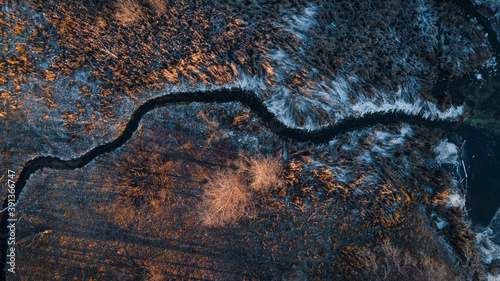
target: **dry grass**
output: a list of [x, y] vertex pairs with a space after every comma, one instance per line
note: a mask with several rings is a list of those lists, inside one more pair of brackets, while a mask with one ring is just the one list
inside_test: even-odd
[[210, 226], [222, 226], [237, 221], [249, 212], [250, 204], [253, 194], [260, 191], [264, 192], [282, 185], [282, 181], [280, 177], [282, 169], [279, 159], [275, 157], [263, 156], [252, 157], [244, 155], [240, 155], [240, 157], [232, 163], [235, 169], [230, 168], [218, 171], [213, 175], [208, 177], [202, 205], [201, 219], [204, 224]]
[[435, 195], [432, 199], [432, 203], [435, 204], [445, 204], [448, 200], [449, 196], [451, 192], [450, 190], [446, 190], [444, 191], [439, 193]]
[[227, 170], [220, 170], [212, 176], [207, 184], [204, 196], [203, 207], [202, 220], [204, 224], [212, 226], [221, 225], [237, 220], [240, 216], [246, 212], [251, 196], [249, 191], [242, 182], [238, 174]]
[[147, 0], [148, 4], [150, 5], [154, 12], [161, 16], [162, 15], [164, 15], [167, 11], [167, 2], [164, 0]]
[[159, 264], [151, 262], [150, 262], [145, 265], [146, 271], [146, 273], [145, 280], [150, 281], [159, 281], [166, 280], [167, 278], [163, 272], [162, 266]]
[[364, 273], [366, 278], [370, 280], [404, 280], [409, 277], [415, 278], [411, 280], [456, 280], [457, 276], [448, 268], [446, 264], [439, 260], [427, 255], [419, 254], [412, 254], [407, 250], [402, 249], [392, 243], [388, 240], [384, 240], [381, 244], [376, 247], [376, 252], [369, 250], [363, 254], [367, 267]]
[[282, 171], [282, 167], [279, 162], [279, 159], [267, 156], [261, 156], [254, 158], [243, 155], [234, 163], [238, 168], [238, 172], [242, 174], [248, 178], [249, 185], [248, 185], [250, 189], [257, 192], [263, 190], [261, 191], [266, 191], [273, 187], [278, 187], [282, 185], [282, 181], [280, 175]]
[[[237, 158], [239, 147], [234, 146], [246, 131], [237, 131], [222, 141], [213, 141], [209, 150], [206, 138], [200, 138], [199, 131], [207, 126], [206, 122], [195, 117], [199, 109], [210, 111], [222, 130], [228, 130], [234, 114], [240, 113], [229, 105], [211, 105], [202, 104], [194, 106], [172, 106], [158, 109], [143, 120], [141, 127], [127, 143], [114, 153], [105, 154], [102, 159], [97, 159], [79, 171], [61, 171], [55, 176], [48, 183], [52, 189], [44, 193], [44, 199], [36, 199], [40, 203], [31, 204], [38, 193], [32, 194], [19, 209], [26, 214], [21, 221], [19, 236], [21, 240], [19, 262], [26, 265], [19, 269], [20, 280], [241, 280], [245, 280], [245, 266], [240, 266], [239, 249], [231, 230], [223, 228], [208, 228], [201, 224], [198, 209], [208, 173], [215, 174], [214, 170]], [[58, 208], [38, 208], [43, 202]], [[48, 229], [52, 230], [51, 234], [38, 235]], [[260, 125], [253, 117], [254, 126]], [[43, 260], [40, 256], [49, 257]], [[266, 140], [274, 138], [267, 136]]]
[[[335, 122], [336, 117], [331, 111], [315, 105], [314, 99], [322, 99], [310, 89], [319, 89], [319, 82], [325, 82], [346, 76], [349, 81], [349, 99], [356, 103], [355, 96], [361, 94], [378, 100], [376, 90], [389, 93], [406, 84], [415, 84], [414, 89], [427, 97], [439, 72], [449, 73], [449, 77], [457, 77], [472, 70], [489, 58], [489, 52], [482, 44], [485, 36], [459, 14], [443, 18], [453, 7], [431, 7], [441, 25], [430, 21], [431, 33], [417, 29], [421, 3], [415, 0], [402, 3], [398, 1], [373, 2], [357, 1], [279, 1], [270, 3], [258, 1], [203, 1], [199, 0], [185, 1], [147, 0], [101, 1], [88, 5], [76, 0], [58, 1], [33, 0], [43, 10], [54, 34], [38, 35], [41, 41], [56, 40], [69, 56], [54, 55], [55, 60], [52, 65], [56, 74], [70, 73], [83, 66], [91, 67], [96, 78], [101, 78], [98, 85], [111, 96], [119, 95], [142, 96], [138, 91], [158, 90], [174, 85], [224, 85], [240, 79], [245, 75], [262, 77], [270, 89], [280, 84], [290, 89], [291, 94], [284, 100], [299, 126], [303, 126], [309, 122], [306, 116], [319, 125]], [[308, 42], [301, 40], [287, 28], [286, 18], [303, 15], [307, 6], [318, 7], [313, 28], [305, 33]], [[280, 50], [293, 70], [284, 68], [281, 59], [272, 55], [275, 50]], [[443, 36], [442, 43], [428, 44], [437, 35]], [[274, 95], [274, 91], [263, 91], [264, 100]], [[301, 94], [306, 92], [313, 96], [306, 98]], [[330, 29], [332, 21], [338, 27]], [[114, 19], [107, 20], [111, 12]], [[442, 33], [433, 32], [442, 28]], [[407, 22], [400, 19], [414, 19]], [[453, 26], [463, 26], [460, 30]], [[402, 41], [395, 45], [396, 39]], [[317, 69], [317, 73], [308, 70]]]
[[144, 13], [139, 5], [136, 0], [123, 0], [115, 3], [116, 12], [115, 13], [115, 17], [122, 25], [126, 27], [132, 25], [140, 20], [144, 17]]

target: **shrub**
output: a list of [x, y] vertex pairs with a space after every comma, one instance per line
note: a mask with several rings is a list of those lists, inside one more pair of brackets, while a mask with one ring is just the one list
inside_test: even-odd
[[165, 0], [149, 0], [147, 1], [153, 10], [153, 11], [159, 15], [164, 15], [167, 11], [167, 4]]
[[204, 224], [211, 226], [220, 226], [238, 219], [241, 215], [245, 213], [251, 196], [249, 191], [242, 182], [238, 174], [228, 170], [220, 170], [210, 177], [205, 190], [203, 201], [203, 207], [202, 220]]
[[167, 279], [163, 271], [164, 271], [161, 264], [159, 263], [148, 262], [143, 266], [145, 275], [143, 280], [152, 281], [158, 281], [165, 280]]
[[233, 168], [229, 168], [217, 171], [214, 175], [208, 177], [203, 198], [201, 217], [202, 222], [206, 225], [211, 226], [221, 226], [236, 221], [244, 215], [248, 213], [253, 193], [260, 191], [264, 192], [274, 187], [278, 187], [282, 184], [281, 175], [282, 168], [278, 158], [265, 156], [250, 157], [241, 154], [240, 157], [232, 163]]
[[115, 17], [123, 26], [127, 27], [143, 18], [144, 14], [142, 10], [140, 5], [134, 0], [122, 0], [115, 3], [116, 12], [115, 13]]
[[266, 191], [273, 187], [277, 187], [283, 185], [280, 176], [282, 171], [282, 167], [279, 162], [279, 159], [267, 156], [261, 156], [254, 158], [242, 155], [239, 159], [235, 161], [235, 165], [236, 165], [240, 174], [247, 178], [249, 188], [254, 191]]

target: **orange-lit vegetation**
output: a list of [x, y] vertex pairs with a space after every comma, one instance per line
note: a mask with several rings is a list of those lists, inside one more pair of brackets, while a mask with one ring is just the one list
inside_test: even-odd
[[[250, 155], [259, 153], [237, 139], [256, 135], [257, 145], [263, 145], [262, 152], [270, 153], [276, 140], [248, 111], [235, 104], [227, 105], [207, 105], [173, 106], [156, 110], [146, 117], [144, 122], [129, 143], [113, 153], [101, 157], [84, 169], [66, 172], [51, 172], [39, 182], [36, 175], [27, 188], [27, 195], [20, 209], [24, 216], [19, 234], [21, 238], [49, 229], [53, 230], [50, 234], [39, 237], [21, 247], [22, 255], [19, 262], [28, 265], [20, 271], [20, 275], [41, 279], [67, 280], [72, 278], [90, 280], [111, 280], [115, 278], [131, 278], [146, 280], [157, 278], [176, 279], [202, 278], [209, 279], [242, 280], [249, 279], [249, 272], [239, 254], [240, 247], [234, 239], [235, 235], [232, 225], [222, 228], [206, 227], [202, 224], [199, 209], [203, 201], [207, 180], [219, 169], [235, 170], [233, 161], [245, 164], [252, 163], [252, 158], [240, 157], [237, 151], [242, 150]], [[218, 128], [214, 130], [221, 137], [209, 139], [214, 132], [208, 121], [200, 116], [210, 116], [210, 122], [217, 122]], [[249, 176], [253, 167], [246, 166], [245, 174]], [[272, 156], [253, 157], [271, 161]], [[236, 174], [241, 180], [247, 183], [243, 174]], [[232, 132], [231, 136], [224, 136], [224, 132]], [[40, 255], [49, 257], [40, 261]], [[277, 178], [269, 177], [272, 182]]]
[[[123, 26], [127, 27], [141, 20], [144, 16], [141, 6], [136, 0], [123, 0], [121, 1], [115, 2], [115, 10], [116, 8], [115, 16], [116, 20], [122, 24]], [[108, 53], [113, 56], [115, 56], [110, 52]]]
[[281, 187], [281, 164], [278, 158], [264, 157], [259, 156], [255, 157], [240, 155], [241, 156], [230, 164], [236, 168], [229, 168], [220, 170], [208, 177], [208, 181], [205, 187], [205, 192], [203, 202], [202, 219], [205, 224], [212, 226], [222, 226], [226, 224], [234, 222], [243, 217], [248, 217], [250, 205], [253, 198], [253, 194], [258, 192], [262, 193]]
[[[310, 91], [318, 81], [328, 82], [343, 74], [361, 81], [350, 86], [360, 88], [365, 95], [373, 97], [376, 90], [397, 90], [409, 77], [423, 84], [423, 96], [435, 80], [438, 71], [443, 71], [450, 77], [456, 77], [470, 71], [489, 57], [482, 33], [463, 17], [452, 4], [428, 5], [422, 1], [399, 2], [395, 1], [375, 2], [368, 5], [361, 1], [324, 2], [320, 1], [266, 2], [258, 1], [161, 1], [157, 0], [97, 1], [47, 1], [31, 0], [26, 1], [43, 13], [42, 20], [36, 20], [14, 9], [13, 13], [2, 12], [4, 55], [0, 64], [0, 82], [8, 86], [1, 99], [8, 110], [2, 112], [2, 116], [14, 116], [6, 112], [22, 110], [21, 90], [31, 83], [35, 84], [32, 93], [24, 93], [23, 98], [42, 100], [47, 112], [42, 122], [53, 122], [63, 114], [62, 107], [79, 114], [65, 122], [67, 131], [99, 133], [103, 129], [92, 124], [109, 122], [118, 126], [122, 117], [117, 115], [124, 104], [124, 96], [142, 100], [148, 90], [159, 90], [172, 85], [223, 85], [239, 79], [244, 75], [261, 77], [270, 88], [280, 83], [294, 90], [286, 101], [297, 124], [303, 126], [308, 116], [319, 125], [335, 121], [335, 116], [312, 101]], [[290, 29], [289, 19], [304, 13], [305, 8], [316, 6], [315, 23], [306, 34], [309, 40], [301, 40]], [[89, 71], [88, 83], [96, 83], [97, 87], [90, 92], [89, 85], [73, 82], [52, 85], [82, 70]], [[81, 101], [61, 106], [58, 98], [68, 89], [82, 92]], [[283, 68], [284, 62], [272, 56], [277, 50], [290, 57]], [[51, 83], [26, 80], [30, 76], [37, 77]], [[424, 22], [427, 16], [440, 20], [436, 22]], [[265, 91], [261, 93], [266, 100], [273, 92]], [[49, 111], [61, 113], [53, 117]], [[355, 100], [354, 93], [349, 93], [351, 99]], [[41, 66], [43, 61], [49, 66]]]
[[[219, 105], [207, 104], [175, 105], [152, 111], [129, 142], [111, 154], [101, 156], [85, 168], [74, 171], [39, 171], [30, 181], [19, 206], [19, 265], [20, 279], [47, 280], [162, 280], [171, 279], [254, 280], [291, 279], [297, 280], [400, 280], [404, 279], [441, 280], [479, 279], [484, 272], [462, 209], [445, 205], [453, 182], [449, 173], [443, 168], [429, 164], [436, 155], [431, 149], [443, 136], [430, 129], [418, 128], [400, 144], [395, 139], [402, 134], [402, 125], [378, 126], [359, 134], [342, 135], [334, 144], [283, 143], [262, 126], [249, 111], [233, 103]], [[150, 0], [83, 1], [29, 0], [44, 15], [37, 21], [14, 9], [12, 14], [1, 11], [0, 102], [0, 132], [13, 135], [0, 140], [2, 167], [19, 168], [32, 153], [77, 155], [121, 129], [131, 109], [154, 91], [176, 86], [227, 85], [245, 75], [261, 77], [270, 89], [280, 83], [294, 90], [291, 100], [285, 100], [298, 125], [304, 125], [309, 117], [321, 124], [336, 120], [327, 110], [295, 108], [295, 103], [314, 107], [311, 89], [317, 81], [333, 81], [339, 74], [364, 83], [352, 83], [367, 96], [376, 96], [375, 90], [395, 90], [411, 76], [422, 84], [421, 94], [427, 96], [439, 70], [449, 78], [455, 78], [472, 70], [490, 56], [481, 32], [449, 3], [429, 5], [440, 25], [430, 25], [429, 38], [422, 38], [418, 19], [421, 1], [312, 1], [224, 1], [208, 0], [174, 1]], [[287, 20], [303, 13], [312, 5], [317, 5], [316, 23], [305, 34], [311, 38], [301, 40]], [[433, 211], [449, 224], [437, 232], [431, 217]], [[290, 57], [287, 65], [270, 54], [279, 51]], [[381, 140], [376, 134], [391, 134], [390, 140]], [[76, 79], [78, 71], [86, 71], [82, 81]], [[264, 100], [275, 92], [261, 91]], [[431, 45], [427, 42], [438, 37], [444, 39]], [[350, 92], [349, 99], [358, 99]], [[443, 243], [451, 245], [450, 252]]]
[[[371, 134], [363, 135], [355, 150], [345, 150], [341, 148], [353, 140], [346, 137], [329, 149], [304, 145], [290, 148], [291, 157], [284, 171], [285, 188], [260, 196], [262, 210], [256, 217], [244, 220], [240, 238], [245, 241], [245, 255], [260, 268], [262, 280], [279, 276], [294, 279], [326, 280], [331, 278], [354, 280], [397, 280], [416, 278], [420, 280], [459, 280], [471, 278], [475, 280], [483, 274], [482, 264], [473, 243], [474, 239], [463, 217], [457, 217], [438, 211], [440, 215], [449, 222], [451, 227], [438, 233], [433, 229], [429, 214], [436, 209], [456, 212], [444, 205], [433, 205], [443, 194], [438, 191], [449, 188], [451, 179], [448, 173], [440, 168], [423, 165], [426, 160], [433, 157], [433, 153], [429, 148], [438, 143], [439, 135], [424, 128], [414, 128], [415, 132], [404, 145], [384, 149], [397, 158], [389, 160], [387, 155], [377, 153], [373, 147], [384, 145]], [[358, 158], [369, 150], [375, 160], [368, 165]], [[345, 168], [352, 171], [344, 181], [335, 166]], [[454, 255], [442, 246], [442, 237], [453, 246]], [[399, 131], [397, 127], [381, 129], [387, 132]]]
[[[35, 142], [66, 145], [71, 142], [85, 150], [118, 132], [126, 118], [122, 111], [129, 112], [153, 90], [161, 90], [173, 85], [224, 85], [240, 78], [243, 74], [261, 77], [270, 88], [280, 83], [295, 90], [285, 102], [298, 125], [303, 126], [309, 118], [319, 125], [334, 122], [337, 118], [324, 108], [316, 106], [310, 90], [319, 81], [335, 80], [338, 75], [361, 78], [365, 82], [353, 85], [361, 89], [369, 96], [373, 96], [374, 86], [380, 89], [396, 89], [406, 77], [416, 76], [419, 83], [433, 83], [437, 70], [445, 71], [452, 77], [468, 72], [490, 55], [481, 45], [484, 40], [481, 33], [450, 4], [430, 5], [440, 20], [443, 42], [433, 47], [425, 46], [418, 30], [401, 18], [418, 18], [420, 1], [409, 1], [396, 6], [394, 1], [364, 5], [362, 1], [342, 1], [333, 3], [318, 1], [291, 1], [266, 3], [262, 1], [161, 1], [157, 0], [97, 1], [47, 1], [32, 0], [20, 2], [30, 4], [44, 14], [34, 15], [29, 7], [23, 12], [13, 4], [11, 13], [6, 11], [1, 13], [2, 45], [3, 55], [0, 59], [0, 81], [5, 87], [0, 96], [1, 110], [0, 115], [14, 121], [29, 117], [36, 126], [48, 128], [48, 139], [40, 139]], [[310, 5], [317, 6], [316, 23], [306, 35], [310, 37], [305, 42], [292, 33], [287, 19], [302, 14]], [[272, 56], [278, 50], [290, 58], [285, 62]], [[83, 71], [87, 77], [84, 82], [75, 80], [75, 72]], [[394, 44], [392, 32], [399, 35], [401, 44]], [[273, 92], [265, 91], [260, 94], [266, 100]], [[43, 146], [43, 152], [49, 153], [51, 149]], [[457, 61], [465, 69], [459, 71]], [[68, 92], [79, 93], [70, 98]], [[357, 13], [351, 13], [349, 9], [356, 9]], [[357, 99], [351, 92], [349, 98]], [[52, 127], [61, 128], [56, 133]], [[65, 136], [56, 138], [57, 133]]]
[[[279, 158], [258, 155], [254, 147], [238, 140], [247, 136], [256, 136], [258, 145], [270, 149], [276, 140], [247, 111], [233, 104], [176, 106], [156, 110], [149, 115], [129, 143], [113, 153], [104, 156], [80, 171], [51, 172], [38, 181], [35, 175], [20, 208], [24, 216], [20, 229], [20, 239], [48, 230], [52, 232], [34, 238], [20, 247], [20, 262], [30, 266], [20, 269], [22, 275], [36, 276], [41, 279], [53, 278], [63, 280], [70, 278], [101, 279], [105, 278], [170, 279], [196, 278], [238, 280], [264, 280], [276, 278], [323, 280], [338, 279], [361, 280], [377, 280], [419, 277], [425, 280], [458, 280], [481, 277], [482, 268], [472, 243], [470, 232], [462, 217], [445, 213], [458, 211], [437, 203], [444, 202], [451, 179], [448, 173], [438, 166], [424, 165], [425, 161], [435, 157], [431, 148], [441, 140], [439, 134], [429, 129], [414, 127], [414, 134], [407, 134], [405, 143], [395, 139], [403, 130], [400, 125], [376, 127], [358, 135], [349, 135], [328, 146], [315, 146], [308, 144], [286, 144], [286, 151], [289, 156], [282, 172]], [[450, 227], [436, 232], [430, 219], [432, 209], [449, 222]], [[336, 166], [354, 171], [343, 182]], [[361, 161], [367, 151], [375, 160], [369, 165]], [[453, 254], [443, 247], [442, 237], [453, 246]], [[357, 149], [349, 149], [352, 142], [358, 143]], [[384, 147], [383, 152], [378, 152], [377, 147]]]
[[248, 211], [247, 209], [251, 198], [251, 194], [238, 175], [234, 171], [228, 170], [219, 171], [209, 178], [209, 184], [207, 184], [204, 196], [202, 219], [205, 224], [210, 225], [223, 225], [237, 220], [241, 217], [246, 215]]
[[[39, 3], [38, 7], [47, 12], [49, 23], [56, 27], [58, 44], [73, 55], [69, 57], [57, 56], [57, 61], [52, 64], [54, 68], [64, 73], [68, 73], [83, 66], [92, 66], [95, 77], [102, 79], [103, 87], [112, 87], [113, 91], [129, 94], [142, 89], [162, 89], [165, 82], [172, 85], [205, 83], [211, 85], [228, 83], [237, 78], [240, 69], [251, 75], [265, 75], [264, 67], [258, 64], [263, 60], [268, 61], [263, 54], [268, 51], [271, 45], [281, 42], [290, 46], [296, 42], [288, 35], [283, 35], [275, 28], [270, 25], [259, 24], [255, 26], [258, 30], [245, 29], [245, 22], [227, 13], [227, 7], [204, 1], [179, 2], [171, 1], [146, 1], [127, 0], [94, 4], [71, 1], [60, 3], [53, 1], [45, 1]], [[265, 36], [261, 34], [273, 34], [273, 37]]]
[[[93, 138], [99, 138], [115, 129], [109, 125], [121, 125], [113, 114], [117, 108], [111, 109], [110, 99], [91, 92], [89, 85], [74, 81], [76, 77], [69, 77], [45, 65], [52, 59], [59, 49], [55, 43], [47, 39], [52, 37], [52, 30], [47, 24], [43, 17], [33, 17], [33, 11], [25, 6], [27, 1], [10, 1], [0, 13], [0, 27], [2, 32], [0, 53], [0, 106], [1, 130], [3, 134], [11, 136], [2, 148], [2, 168], [9, 168], [20, 170], [23, 163], [37, 151], [41, 153], [71, 153], [75, 144], [84, 150], [88, 150], [92, 146], [88, 143]], [[75, 99], [75, 92], [82, 95]]]
[[[439, 4], [422, 1], [389, 1], [364, 3], [365, 1], [282, 1], [268, 3], [264, 1], [180, 1], [139, 0], [93, 2], [80, 0], [52, 1], [31, 0], [32, 5], [45, 13], [50, 28], [42, 32], [43, 27], [33, 35], [34, 47], [41, 42], [56, 41], [61, 50], [52, 54], [51, 70], [65, 75], [81, 69], [89, 69], [107, 103], [118, 104], [123, 96], [142, 98], [149, 90], [160, 90], [170, 86], [225, 85], [249, 77], [257, 77], [270, 89], [280, 84], [292, 90], [284, 99], [298, 125], [303, 127], [307, 122], [306, 115], [319, 125], [335, 121], [335, 115], [316, 104], [323, 101], [312, 92], [325, 86], [334, 88], [331, 82], [344, 77], [348, 80], [349, 99], [356, 102], [356, 94], [377, 99], [378, 91], [388, 95], [405, 85], [413, 88], [416, 94], [434, 100], [429, 94], [439, 71], [454, 79], [469, 72], [490, 57], [483, 33], [464, 17], [452, 3]], [[314, 23], [301, 33], [307, 40], [294, 33], [290, 19], [299, 18], [311, 7], [315, 7]], [[265, 100], [275, 92], [267, 90], [261, 93]], [[278, 52], [287, 58], [275, 56]]]

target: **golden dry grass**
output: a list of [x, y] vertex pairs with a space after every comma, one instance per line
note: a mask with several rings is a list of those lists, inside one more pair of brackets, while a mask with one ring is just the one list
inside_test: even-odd
[[[60, 176], [48, 176], [55, 181], [46, 183], [52, 188], [48, 191], [40, 191], [45, 195], [41, 200], [37, 193], [24, 200], [26, 204], [19, 208], [25, 215], [19, 226], [21, 243], [19, 262], [26, 265], [18, 271], [23, 280], [202, 280], [245, 280], [244, 268], [240, 267], [232, 232], [222, 228], [207, 228], [201, 225], [197, 210], [208, 173], [215, 174], [215, 167], [223, 166], [238, 156], [232, 142], [213, 141], [209, 150], [206, 139], [200, 138], [197, 129], [205, 125], [205, 121], [195, 118], [197, 110], [184, 106], [179, 108], [172, 107], [159, 109], [144, 120], [141, 127], [127, 143], [116, 153], [107, 154], [78, 171], [61, 171]], [[211, 109], [219, 116], [230, 116], [224, 108], [218, 105], [199, 105], [206, 110]], [[56, 206], [56, 208], [31, 208], [34, 199], [46, 206]], [[227, 130], [228, 123], [216, 118], [222, 129]], [[52, 230], [52, 233], [29, 238], [46, 230]], [[187, 117], [179, 117], [179, 113], [191, 109]], [[59, 198], [65, 198], [60, 202], [53, 203]], [[219, 151], [229, 151], [228, 155]], [[48, 257], [40, 261], [40, 256]], [[195, 142], [196, 146], [187, 145]]]
[[201, 219], [204, 224], [210, 226], [221, 226], [235, 222], [249, 213], [250, 203], [254, 193], [261, 191], [264, 192], [282, 185], [281, 175], [282, 167], [278, 157], [260, 156], [252, 157], [245, 155], [241, 155], [232, 163], [235, 169], [226, 169], [217, 171], [215, 174], [207, 178], [208, 182], [205, 186], [201, 215]]
[[166, 13], [167, 11], [167, 2], [164, 0], [147, 0], [148, 3], [157, 15], [162, 15]]
[[204, 224], [212, 226], [224, 225], [225, 224], [237, 220], [240, 216], [246, 212], [251, 194], [242, 182], [238, 174], [227, 170], [221, 170], [214, 174], [207, 183], [203, 201], [203, 205], [202, 220]]
[[238, 172], [248, 178], [248, 186], [251, 190], [256, 192], [261, 191], [266, 191], [274, 187], [278, 187], [282, 185], [282, 181], [280, 175], [282, 171], [282, 167], [277, 158], [268, 156], [260, 156], [252, 158], [248, 156], [242, 155], [239, 159], [235, 161], [235, 164], [238, 168]]
[[135, 0], [122, 0], [115, 3], [116, 10], [115, 15], [116, 20], [126, 27], [131, 25], [142, 19], [144, 17], [144, 13], [141, 8], [140, 4]]

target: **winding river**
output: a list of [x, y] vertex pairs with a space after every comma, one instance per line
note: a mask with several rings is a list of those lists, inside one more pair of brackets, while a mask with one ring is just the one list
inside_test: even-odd
[[[96, 147], [81, 156], [68, 160], [63, 160], [52, 156], [37, 157], [30, 160], [25, 164], [15, 184], [15, 194], [18, 198], [31, 174], [42, 168], [64, 169], [68, 170], [83, 167], [98, 156], [113, 151], [121, 146], [129, 140], [137, 129], [142, 118], [145, 114], [158, 107], [167, 106], [171, 104], [188, 104], [194, 102], [214, 103], [239, 102], [250, 109], [270, 131], [282, 138], [297, 142], [325, 143], [340, 134], [378, 124], [382, 125], [400, 122], [437, 128], [463, 136], [466, 140], [469, 157], [468, 165], [473, 168], [469, 170], [469, 184], [468, 201], [473, 202], [470, 206], [472, 219], [486, 225], [499, 207], [496, 198], [500, 198], [500, 189], [492, 190], [488, 188], [500, 181], [500, 174], [495, 172], [496, 167], [500, 167], [500, 136], [489, 133], [473, 126], [455, 121], [431, 120], [418, 116], [409, 115], [401, 112], [392, 112], [368, 114], [358, 118], [350, 118], [338, 121], [335, 125], [311, 132], [286, 127], [271, 113], [258, 97], [252, 92], [239, 89], [221, 89], [223, 90], [190, 92], [166, 95], [146, 101], [136, 109], [120, 135], [113, 141]], [[464, 0], [454, 2], [469, 15], [477, 19], [489, 36], [488, 38], [494, 52], [498, 54], [500, 50], [500, 46], [495, 33], [489, 24], [487, 19], [478, 13], [468, 1]], [[0, 264], [5, 265], [7, 257], [7, 226], [8, 212], [1, 213], [0, 232]], [[6, 280], [4, 265], [2, 267], [3, 274], [0, 275], [0, 279]], [[484, 204], [484, 198], [494, 198], [491, 202]], [[6, 208], [8, 202], [5, 198], [2, 209]]]
[[[274, 116], [253, 92], [236, 89], [225, 89], [214, 91], [204, 91], [181, 93], [161, 96], [147, 101], [136, 109], [120, 135], [113, 141], [96, 147], [76, 158], [65, 160], [50, 156], [42, 156], [31, 159], [24, 166], [15, 184], [15, 194], [18, 198], [31, 174], [42, 168], [63, 169], [69, 170], [83, 167], [98, 156], [113, 151], [128, 141], [137, 129], [144, 115], [155, 108], [172, 104], [188, 104], [194, 102], [202, 102], [206, 103], [215, 102], [219, 103], [230, 102], [239, 102], [251, 109], [255, 113], [262, 123], [274, 133], [282, 138], [298, 142], [324, 143], [341, 134], [351, 131], [379, 124], [383, 125], [398, 122], [403, 122], [415, 125], [421, 125], [436, 128], [442, 128], [460, 134], [464, 132], [471, 133], [475, 136], [482, 136], [487, 137], [481, 130], [472, 126], [454, 121], [432, 120], [399, 112], [378, 113], [365, 115], [361, 117], [342, 120], [336, 124], [320, 130], [310, 132], [286, 127], [279, 121]], [[2, 212], [0, 231], [1, 235], [0, 242], [1, 263], [5, 265], [7, 250], [7, 226], [8, 212]], [[2, 209], [7, 207], [9, 200], [5, 199]]]

